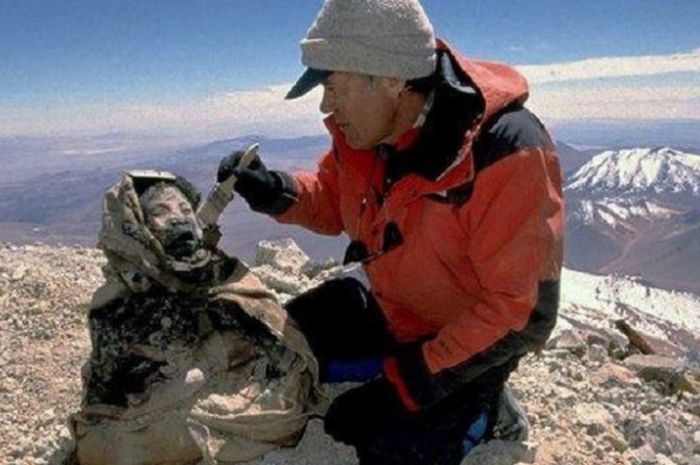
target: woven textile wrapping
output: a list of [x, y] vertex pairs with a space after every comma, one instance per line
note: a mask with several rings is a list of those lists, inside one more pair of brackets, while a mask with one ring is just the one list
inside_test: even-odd
[[90, 311], [90, 327], [93, 351], [83, 370], [84, 395], [82, 409], [70, 418], [76, 445], [75, 458], [83, 465], [185, 464], [190, 463], [222, 464], [248, 461], [279, 447], [294, 445], [302, 434], [310, 415], [324, 411], [328, 400], [318, 384], [318, 368], [304, 337], [262, 282], [241, 263], [217, 250], [205, 251], [194, 261], [182, 264], [169, 258], [145, 226], [133, 178], [128, 172], [105, 196], [99, 246], [108, 258], [105, 285], [94, 293]]

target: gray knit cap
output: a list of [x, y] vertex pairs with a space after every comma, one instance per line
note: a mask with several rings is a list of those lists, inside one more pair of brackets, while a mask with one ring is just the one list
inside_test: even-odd
[[314, 22], [307, 33], [307, 37], [301, 41], [302, 61], [309, 69], [289, 93], [287, 98], [295, 98], [306, 93], [317, 84], [309, 73], [314, 74], [314, 70], [357, 72], [368, 75], [412, 79], [428, 76], [434, 71], [436, 64], [436, 42], [432, 25], [418, 0], [326, 0]]

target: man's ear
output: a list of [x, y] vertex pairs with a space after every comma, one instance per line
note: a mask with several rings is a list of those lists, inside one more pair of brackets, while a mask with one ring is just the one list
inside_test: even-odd
[[401, 93], [405, 87], [406, 83], [406, 80], [400, 78], [382, 77], [380, 80], [380, 84], [393, 99], [398, 98]]

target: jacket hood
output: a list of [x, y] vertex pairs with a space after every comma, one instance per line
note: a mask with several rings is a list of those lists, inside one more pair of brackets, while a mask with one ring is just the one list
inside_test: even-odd
[[529, 86], [524, 76], [512, 67], [503, 63], [479, 60], [471, 60], [458, 53], [447, 42], [438, 39], [438, 49], [447, 52], [465, 75], [472, 81], [484, 99], [485, 106], [481, 121], [485, 121], [509, 105], [517, 103], [522, 105], [529, 97]]

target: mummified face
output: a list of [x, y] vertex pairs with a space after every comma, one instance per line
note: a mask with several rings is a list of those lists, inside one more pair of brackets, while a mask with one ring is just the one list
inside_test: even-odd
[[192, 256], [195, 252], [203, 247], [203, 234], [192, 205], [185, 195], [176, 187], [165, 183], [161, 183], [151, 187], [145, 191], [140, 200], [147, 227], [161, 243], [168, 254], [177, 259], [181, 259]]

